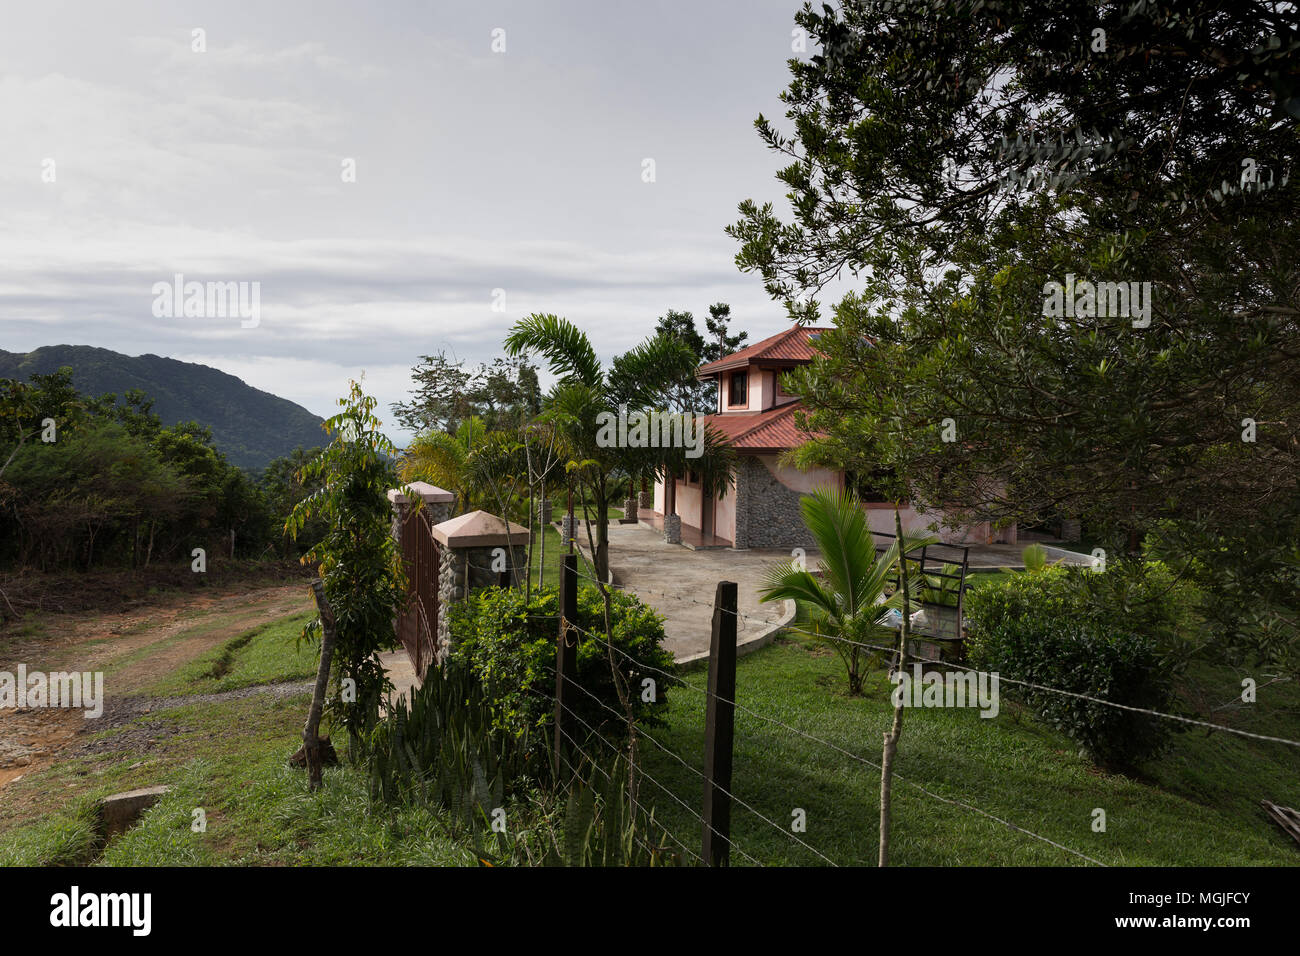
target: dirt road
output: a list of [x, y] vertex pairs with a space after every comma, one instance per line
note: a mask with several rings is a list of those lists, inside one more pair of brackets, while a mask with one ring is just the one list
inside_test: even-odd
[[104, 729], [117, 718], [124, 720], [161, 703], [140, 696], [138, 691], [213, 648], [262, 623], [313, 608], [310, 589], [305, 582], [230, 593], [213, 592], [165, 597], [151, 606], [113, 614], [54, 614], [0, 635], [0, 671], [15, 672], [18, 664], [25, 664], [28, 671], [104, 672], [104, 716], [96, 720], [86, 719], [81, 710], [42, 708], [20, 710], [0, 709], [0, 787], [53, 762], [60, 751], [73, 745], [79, 735]]

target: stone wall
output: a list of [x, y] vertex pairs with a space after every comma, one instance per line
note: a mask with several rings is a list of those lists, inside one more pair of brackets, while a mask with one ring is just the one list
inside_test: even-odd
[[[499, 572], [493, 571], [494, 553], [497, 549], [506, 550], [505, 545], [450, 549], [438, 546], [443, 558], [440, 568], [440, 591], [447, 589], [447, 601], [460, 601], [465, 599], [466, 569], [468, 561], [468, 582], [470, 590], [497, 585], [499, 580]], [[513, 545], [514, 562], [507, 561], [508, 566], [516, 568], [521, 581], [527, 564], [527, 548], [526, 542]]]
[[744, 455], [738, 459], [735, 484], [736, 532], [734, 547], [739, 548], [815, 548], [815, 540], [803, 522], [800, 504], [803, 493], [788, 488], [778, 480], [759, 458]]
[[437, 619], [435, 642], [436, 658], [439, 664], [443, 662], [450, 649], [449, 609], [452, 602], [456, 599], [457, 581], [455, 574], [454, 552], [438, 544], [437, 549], [440, 561], [439, 570], [439, 611]]

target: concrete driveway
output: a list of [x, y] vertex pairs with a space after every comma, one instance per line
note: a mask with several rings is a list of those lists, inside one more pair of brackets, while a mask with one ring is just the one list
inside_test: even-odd
[[[754, 549], [741, 552], [724, 549], [694, 550], [664, 543], [662, 534], [644, 526], [611, 523], [609, 530], [611, 568], [616, 585], [637, 594], [638, 598], [665, 616], [665, 646], [680, 664], [708, 656], [711, 635], [712, 607], [719, 580], [736, 581], [740, 616], [737, 627], [738, 653], [745, 653], [769, 642], [777, 630], [794, 618], [793, 602], [759, 603], [758, 588], [769, 567], [790, 559], [789, 550]], [[809, 553], [809, 564], [815, 566], [816, 552]]]

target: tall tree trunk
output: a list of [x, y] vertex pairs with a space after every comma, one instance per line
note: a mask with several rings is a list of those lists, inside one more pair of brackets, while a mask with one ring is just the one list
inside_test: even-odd
[[538, 571], [538, 583], [539, 589], [544, 587], [546, 538], [546, 532], [549, 528], [544, 519], [546, 512], [547, 492], [544, 483], [541, 490], [541, 499], [539, 521], [541, 537], [539, 550]]
[[321, 786], [322, 772], [321, 741], [319, 737], [319, 728], [336, 639], [336, 625], [334, 615], [325, 594], [323, 583], [319, 578], [312, 582], [313, 593], [322, 624], [322, 636], [321, 657], [308, 716], [303, 732], [303, 749], [306, 766], [309, 774], [309, 785], [311, 790], [317, 790]]
[[534, 521], [535, 517], [534, 506], [535, 499], [531, 486], [529, 490], [528, 515], [528, 526], [529, 530], [526, 563], [525, 598], [525, 605], [529, 602], [531, 597], [532, 577], [532, 564], [534, 540]]
[[568, 486], [567, 512], [569, 517], [569, 523], [570, 533], [567, 543], [568, 551], [571, 555], [574, 551], [576, 537], [576, 527], [574, 506], [573, 483], [571, 479]]
[[[878, 866], [883, 867], [888, 865], [890, 835], [891, 789], [893, 764], [902, 727], [903, 717], [903, 698], [901, 694], [895, 708], [891, 730], [883, 735], [883, 748], [881, 770], [881, 795], [879, 847]], [[902, 620], [900, 625], [896, 665], [900, 670], [904, 665], [907, 643], [910, 633], [910, 610], [905, 545], [900, 513], [895, 506], [896, 539], [899, 551], [899, 587], [902, 592]]]

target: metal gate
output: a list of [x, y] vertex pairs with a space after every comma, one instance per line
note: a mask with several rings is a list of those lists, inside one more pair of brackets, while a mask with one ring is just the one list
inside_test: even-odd
[[409, 601], [397, 618], [397, 634], [413, 665], [418, 679], [423, 680], [428, 666], [436, 659], [437, 645], [436, 639], [439, 609], [439, 579], [441, 556], [433, 536], [430, 509], [404, 507], [400, 537]]

